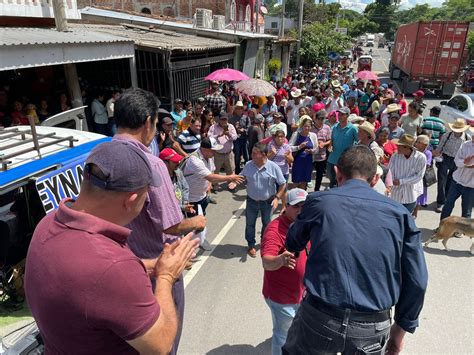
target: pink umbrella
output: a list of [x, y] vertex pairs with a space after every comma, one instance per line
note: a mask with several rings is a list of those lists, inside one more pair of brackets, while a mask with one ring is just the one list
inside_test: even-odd
[[217, 70], [205, 77], [205, 80], [211, 81], [215, 80], [220, 81], [239, 81], [246, 80], [250, 79], [247, 75], [237, 70], [226, 68], [228, 69], [221, 69]]
[[378, 77], [374, 72], [366, 70], [362, 70], [364, 71], [360, 71], [354, 75], [359, 79], [364, 80], [378, 80]]

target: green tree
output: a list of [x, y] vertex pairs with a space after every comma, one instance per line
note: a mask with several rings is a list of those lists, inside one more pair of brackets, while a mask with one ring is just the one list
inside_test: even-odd
[[331, 52], [341, 53], [346, 49], [350, 47], [351, 41], [349, 37], [336, 32], [332, 28], [328, 28], [328, 26], [318, 23], [313, 23], [304, 26], [301, 41], [301, 46], [300, 53], [304, 62], [308, 64], [320, 63], [321, 64], [328, 61], [327, 54]]
[[469, 31], [468, 34], [467, 43], [468, 55], [470, 59], [474, 59], [474, 31]]
[[398, 26], [397, 22], [395, 20], [395, 12], [397, 8], [396, 2], [387, 0], [376, 0], [375, 2], [370, 4], [365, 8], [364, 13], [369, 21], [379, 24], [379, 32], [383, 32], [387, 38], [392, 38]]

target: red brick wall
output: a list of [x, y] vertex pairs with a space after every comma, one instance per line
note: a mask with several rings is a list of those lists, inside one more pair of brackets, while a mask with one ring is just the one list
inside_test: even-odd
[[143, 7], [146, 7], [151, 10], [152, 15], [158, 15], [173, 16], [178, 14], [178, 12], [173, 13], [170, 8], [167, 9], [166, 5], [172, 5], [179, 6], [179, 13], [181, 17], [189, 17], [189, 5], [191, 2], [192, 8], [192, 14], [196, 13], [196, 8], [204, 8], [212, 10], [214, 15], [226, 15], [226, 3], [231, 1], [225, 0], [77, 0], [78, 8], [83, 8], [87, 6], [94, 6], [107, 7], [118, 10], [122, 9], [122, 3], [123, 5], [123, 10], [140, 12]]

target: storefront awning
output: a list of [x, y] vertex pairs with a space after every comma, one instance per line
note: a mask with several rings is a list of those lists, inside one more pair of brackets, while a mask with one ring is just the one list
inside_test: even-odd
[[74, 28], [67, 32], [59, 32], [55, 29], [33, 28], [10, 28], [2, 27], [0, 31], [0, 71], [52, 65], [130, 58], [134, 56], [134, 42], [130, 39], [114, 35], [93, 31], [83, 28]]

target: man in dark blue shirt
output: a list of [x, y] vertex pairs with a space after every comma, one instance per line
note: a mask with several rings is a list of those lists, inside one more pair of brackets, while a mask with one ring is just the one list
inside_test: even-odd
[[[392, 354], [400, 353], [405, 332], [413, 333], [418, 324], [418, 317], [423, 305], [425, 291], [427, 286], [427, 271], [419, 233], [412, 217], [402, 205], [378, 193], [370, 187], [377, 183], [375, 155], [367, 147], [358, 145], [350, 148], [343, 153], [336, 167], [338, 188], [309, 195], [301, 213], [288, 232], [286, 247], [289, 252], [301, 252], [311, 239], [311, 249], [309, 253], [304, 281], [307, 293], [289, 331], [283, 352], [289, 354], [328, 354], [340, 352], [349, 354], [358, 353], [384, 354], [385, 350]], [[390, 327], [390, 308], [395, 305], [395, 323]]]

